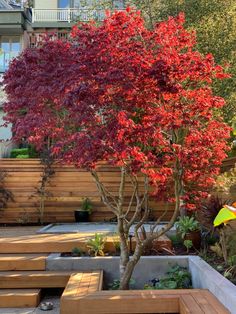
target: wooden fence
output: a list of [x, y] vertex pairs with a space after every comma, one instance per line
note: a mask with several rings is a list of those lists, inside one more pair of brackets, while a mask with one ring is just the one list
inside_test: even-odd
[[235, 167], [236, 167], [236, 157], [232, 157], [225, 159], [223, 163], [222, 162], [221, 171], [224, 172], [225, 172]]
[[[83, 170], [68, 166], [64, 166], [54, 165], [55, 174], [50, 179], [47, 188], [47, 196], [45, 200], [44, 223], [57, 222], [74, 222], [74, 210], [79, 208], [84, 198], [89, 197], [93, 204], [93, 209], [91, 217], [91, 221], [108, 221], [115, 216], [102, 202], [95, 183], [90, 173]], [[0, 170], [6, 171], [7, 175], [4, 181], [4, 188], [8, 190], [12, 193], [13, 199], [8, 201], [6, 207], [0, 211], [0, 223], [36, 223], [39, 219], [39, 204], [40, 196], [37, 192], [42, 178], [42, 166], [38, 159], [0, 159]], [[104, 183], [114, 195], [117, 195], [120, 177], [120, 173], [118, 168], [105, 165], [101, 165], [99, 169], [99, 175]], [[159, 216], [164, 210], [168, 210], [163, 218], [165, 221], [169, 219], [173, 212], [173, 206], [171, 205], [167, 208], [163, 202], [157, 202], [151, 198], [149, 206], [153, 209], [152, 214], [153, 218]], [[131, 182], [127, 182], [126, 187], [125, 194], [127, 202], [132, 192]]]
[[[74, 210], [80, 207], [84, 198], [89, 197], [93, 204], [93, 211], [91, 217], [91, 221], [109, 221], [115, 216], [102, 202], [95, 183], [90, 173], [83, 170], [68, 166], [54, 165], [55, 174], [50, 179], [46, 189], [47, 196], [45, 200], [44, 223], [57, 222], [74, 222]], [[40, 186], [40, 182], [42, 178], [42, 170], [43, 168], [38, 159], [0, 159], [0, 170], [6, 171], [7, 175], [3, 183], [5, 188], [12, 193], [13, 199], [8, 201], [6, 207], [0, 211], [0, 223], [36, 223], [39, 221], [40, 211], [39, 213], [40, 196], [37, 190]], [[119, 169], [106, 165], [101, 165], [99, 169], [99, 175], [103, 182], [115, 196], [118, 192], [120, 176]], [[163, 218], [165, 221], [169, 219], [173, 212], [173, 206], [169, 205], [166, 209], [166, 204], [151, 199], [150, 206], [152, 209], [152, 217], [155, 218], [167, 210], [166, 214]], [[235, 166], [236, 158], [227, 158], [222, 165], [222, 171], [226, 171]], [[125, 195], [128, 202], [132, 192], [131, 182], [127, 182]], [[140, 176], [140, 180], [144, 179]]]

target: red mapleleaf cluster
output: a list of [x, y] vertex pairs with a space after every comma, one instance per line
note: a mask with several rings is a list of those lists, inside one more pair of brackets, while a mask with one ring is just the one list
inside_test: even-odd
[[211, 86], [214, 79], [227, 77], [222, 68], [214, 63], [212, 55], [202, 56], [195, 48], [195, 35], [185, 30], [183, 14], [156, 25], [153, 30], [147, 30], [139, 12], [117, 12], [109, 17], [98, 27], [93, 23], [74, 26], [71, 34], [73, 39], [71, 42], [47, 41], [40, 48], [27, 50], [19, 57], [13, 61], [5, 77], [6, 89], [9, 99], [5, 107], [8, 121], [12, 123], [16, 140], [25, 137], [40, 149], [47, 143], [50, 137], [53, 153], [65, 162], [89, 169], [95, 167], [98, 161], [105, 160], [117, 165], [125, 165], [135, 173], [139, 171], [148, 174], [150, 180], [156, 187], [156, 195], [173, 197], [172, 188], [176, 162], [181, 170], [184, 189], [184, 199], [189, 209], [195, 209], [195, 204], [202, 197], [206, 196], [222, 161], [226, 156], [227, 145], [226, 140], [229, 136], [229, 129], [215, 113], [216, 109], [224, 107], [224, 99], [213, 95]]

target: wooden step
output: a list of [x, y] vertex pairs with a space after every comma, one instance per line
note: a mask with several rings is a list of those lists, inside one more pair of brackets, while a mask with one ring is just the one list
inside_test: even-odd
[[[13, 254], [18, 253], [24, 254], [25, 253], [47, 253], [66, 252], [70, 252], [73, 248], [77, 247], [85, 251], [87, 250], [87, 243], [90, 238], [94, 238], [94, 233], [90, 234], [76, 233], [71, 234], [40, 234], [24, 236], [4, 238], [0, 238], [0, 254], [5, 254], [9, 253]], [[171, 251], [172, 246], [171, 241], [167, 236], [164, 235], [155, 241], [155, 247], [160, 250], [164, 247]], [[105, 235], [106, 238], [105, 251], [111, 252], [115, 251], [114, 241], [114, 237]], [[135, 244], [135, 240], [133, 237], [132, 242], [132, 246], [134, 250]]]
[[70, 277], [73, 272], [63, 271], [43, 271], [45, 272], [39, 271], [23, 271], [19, 272], [15, 271], [8, 271], [6, 272], [0, 272], [0, 289], [31, 288], [64, 288], [66, 285]]
[[45, 270], [46, 266], [46, 262], [47, 254], [43, 255], [41, 254], [0, 254], [0, 271], [24, 270]]
[[40, 297], [41, 291], [40, 289], [4, 289], [0, 290], [0, 308], [22, 308], [33, 307], [37, 307], [40, 301]]

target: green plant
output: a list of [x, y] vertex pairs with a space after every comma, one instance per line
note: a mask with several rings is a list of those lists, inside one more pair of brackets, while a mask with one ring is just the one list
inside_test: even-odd
[[168, 235], [168, 236], [171, 241], [173, 245], [173, 246], [177, 246], [182, 244], [182, 240], [180, 236], [178, 234], [174, 234], [172, 235]]
[[119, 253], [120, 251], [120, 239], [118, 234], [114, 234], [112, 238], [113, 243], [116, 253]]
[[96, 233], [93, 239], [91, 239], [87, 242], [87, 246], [89, 250], [89, 254], [95, 256], [104, 256], [104, 249], [106, 241], [106, 240], [102, 234], [98, 234]]
[[29, 148], [16, 148], [18, 149], [13, 149], [10, 154], [10, 158], [17, 158], [19, 156], [25, 155], [29, 155]]
[[83, 253], [81, 249], [77, 247], [76, 247], [74, 248], [73, 248], [71, 252], [72, 254], [72, 256], [81, 256]]
[[187, 253], [189, 253], [189, 251], [193, 246], [193, 242], [190, 240], [184, 240], [184, 242], [183, 243], [187, 250]]
[[216, 227], [219, 234], [219, 243], [221, 247], [224, 260], [225, 264], [228, 265], [228, 261], [229, 257], [235, 255], [235, 248], [234, 250], [236, 238], [235, 237], [235, 233], [232, 233], [232, 229], [229, 224], [230, 221], [235, 220], [235, 209], [236, 203], [234, 203], [230, 206], [225, 205], [220, 211], [216, 217], [214, 221], [214, 226]]
[[215, 218], [219, 212], [224, 206], [226, 204], [231, 205], [232, 202], [229, 200], [224, 200], [218, 196], [212, 196], [200, 205], [198, 212], [197, 210], [197, 218], [200, 223], [204, 228], [210, 232], [214, 232], [214, 227], [213, 223], [215, 219]]
[[[114, 279], [113, 282], [108, 285], [108, 289], [111, 290], [119, 290], [120, 284], [120, 280], [118, 279]], [[130, 282], [129, 283], [131, 289], [134, 288], [135, 282], [135, 280], [131, 278]]]
[[38, 154], [33, 147], [29, 146], [31, 147], [25, 148], [18, 148], [12, 149], [11, 153], [10, 154], [10, 158], [37, 158], [38, 156]]
[[149, 284], [145, 284], [144, 289], [150, 290], [153, 289], [187, 289], [191, 288], [192, 283], [191, 282], [191, 275], [187, 268], [179, 266], [180, 265], [173, 265], [168, 271], [164, 277], [159, 279], [155, 279], [151, 280], [152, 285]]
[[219, 242], [214, 243], [216, 244], [210, 246], [210, 250], [215, 253], [218, 257], [223, 257], [222, 247], [221, 246]]
[[17, 155], [16, 158], [19, 159], [25, 159], [29, 158], [29, 155], [28, 154], [24, 155], [23, 154], [21, 155]]
[[196, 217], [190, 216], [192, 217], [186, 216], [182, 216], [184, 217], [179, 217], [179, 219], [175, 224], [176, 227], [178, 232], [179, 232], [182, 238], [183, 239], [184, 239], [187, 233], [194, 231], [200, 230], [200, 226], [199, 222], [194, 218]]
[[86, 211], [89, 212], [90, 215], [92, 210], [93, 206], [92, 208], [92, 203], [90, 199], [89, 198], [85, 198], [82, 203], [81, 205], [81, 209], [82, 211]]

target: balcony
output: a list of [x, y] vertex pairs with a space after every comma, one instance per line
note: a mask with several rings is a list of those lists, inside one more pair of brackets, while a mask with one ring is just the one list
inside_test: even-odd
[[78, 9], [71, 8], [67, 9], [32, 9], [32, 21], [33, 25], [38, 23], [42, 24], [43, 23], [63, 23], [61, 22], [68, 23], [74, 23], [78, 21], [87, 22], [91, 20], [101, 21], [104, 20], [105, 16], [105, 10], [103, 9]]

